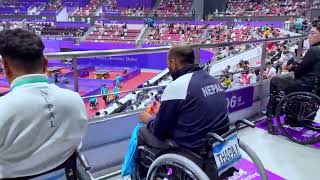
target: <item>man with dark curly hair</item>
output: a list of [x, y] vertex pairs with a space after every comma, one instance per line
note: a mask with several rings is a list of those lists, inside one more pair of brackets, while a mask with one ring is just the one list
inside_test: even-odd
[[10, 84], [11, 91], [4, 96], [0, 97], [0, 179], [14, 179], [21, 178], [30, 179], [35, 176], [56, 168], [62, 164], [71, 157], [81, 142], [87, 127], [87, 116], [84, 103], [78, 94], [69, 90], [63, 89], [53, 84], [50, 84], [48, 78], [45, 74], [47, 70], [48, 62], [43, 53], [44, 45], [40, 37], [31, 31], [20, 29], [0, 31], [0, 52], [5, 76]]

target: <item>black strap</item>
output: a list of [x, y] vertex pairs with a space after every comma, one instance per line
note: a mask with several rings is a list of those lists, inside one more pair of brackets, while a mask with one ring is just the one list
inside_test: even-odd
[[29, 180], [47, 174], [64, 169], [65, 169], [66, 179], [69, 180], [77, 180], [77, 169], [76, 160], [77, 156], [75, 152], [74, 154], [71, 155], [64, 163], [57, 167], [53, 169], [43, 173], [31, 176], [22, 177], [10, 178], [6, 178], [1, 180]]

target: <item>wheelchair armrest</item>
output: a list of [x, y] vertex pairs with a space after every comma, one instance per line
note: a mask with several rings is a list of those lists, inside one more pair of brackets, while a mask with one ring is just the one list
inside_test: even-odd
[[245, 119], [241, 119], [243, 120], [238, 120], [235, 124], [236, 126], [240, 126], [238, 125], [242, 124], [246, 125], [252, 128], [256, 127], [255, 126], [255, 124]]
[[165, 145], [166, 144], [171, 148], [177, 148], [180, 146], [173, 140], [169, 139], [165, 141]]
[[221, 142], [219, 143], [224, 143], [225, 141], [225, 139], [217, 134], [212, 132], [210, 132], [206, 135], [210, 138], [213, 138], [215, 140]]
[[90, 167], [88, 160], [87, 162], [87, 159], [83, 153], [78, 150], [76, 153], [79, 160], [83, 167], [84, 167], [85, 171], [89, 171], [91, 169], [91, 165]]

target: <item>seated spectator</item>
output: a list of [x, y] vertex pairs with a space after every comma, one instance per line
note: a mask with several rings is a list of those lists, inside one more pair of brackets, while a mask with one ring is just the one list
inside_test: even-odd
[[[270, 84], [270, 94], [274, 94], [276, 92], [282, 91], [286, 93], [286, 94], [299, 91], [305, 91], [309, 92], [314, 86], [320, 78], [319, 74], [320, 70], [320, 51], [319, 47], [320, 43], [320, 21], [317, 20], [312, 23], [312, 28], [309, 34], [309, 42], [311, 47], [306, 53], [303, 59], [294, 69], [294, 77], [289, 74], [284, 76], [276, 77], [272, 78]], [[268, 110], [269, 110], [268, 115], [274, 114], [275, 109], [276, 105], [273, 99], [269, 99]], [[298, 119], [290, 119], [291, 122], [296, 122]], [[315, 117], [307, 117], [309, 118], [313, 118]], [[288, 121], [288, 119], [285, 120]]]
[[232, 81], [231, 77], [229, 76], [231, 75], [226, 75], [222, 83], [222, 84], [226, 89], [231, 85]]
[[89, 99], [89, 106], [91, 110], [96, 108], [98, 103], [98, 100], [96, 96], [92, 97]]
[[85, 106], [81, 97], [76, 93], [49, 83], [48, 77], [44, 75], [46, 73], [48, 62], [44, 56], [44, 45], [40, 37], [31, 31], [19, 29], [0, 31], [0, 53], [2, 57], [4, 70], [11, 87], [11, 91], [4, 96], [0, 97], [0, 112], [1, 116], [0, 125], [0, 179], [10, 178], [15, 179], [19, 177], [26, 179], [31, 179], [26, 177], [28, 177], [44, 173], [57, 167], [65, 162], [76, 150], [80, 144], [86, 131], [88, 118], [87, 118]]
[[241, 74], [239, 73], [237, 73], [233, 75], [232, 82], [230, 86], [228, 87], [230, 88], [234, 88], [242, 86], [241, 81], [240, 83], [241, 79]]
[[249, 84], [250, 84], [250, 79], [248, 75], [249, 75], [249, 72], [244, 72], [246, 73], [241, 73], [242, 75], [241, 76], [240, 83], [244, 85]]
[[252, 71], [248, 74], [249, 84], [253, 84], [257, 82], [258, 82], [258, 78], [254, 71]]
[[266, 70], [264, 76], [265, 79], [269, 79], [276, 76], [277, 75], [277, 71], [276, 70], [273, 66], [271, 62], [267, 62], [266, 65]]

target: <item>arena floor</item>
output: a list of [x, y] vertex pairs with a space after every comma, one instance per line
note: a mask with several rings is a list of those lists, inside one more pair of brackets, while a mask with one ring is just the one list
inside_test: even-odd
[[[125, 91], [132, 90], [136, 89], [140, 84], [142, 84], [156, 75], [158, 73], [150, 72], [141, 72], [140, 74], [127, 81], [123, 83], [121, 91]], [[89, 117], [91, 117], [95, 115], [95, 113], [99, 110], [90, 110], [89, 105], [90, 104], [86, 103], [87, 113]], [[106, 108], [105, 104], [102, 98], [98, 98], [99, 104], [99, 109], [103, 109]], [[110, 94], [112, 91], [112, 89], [110, 89]]]

